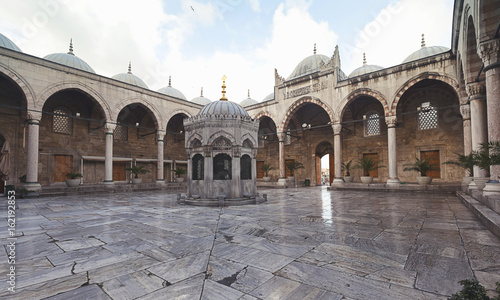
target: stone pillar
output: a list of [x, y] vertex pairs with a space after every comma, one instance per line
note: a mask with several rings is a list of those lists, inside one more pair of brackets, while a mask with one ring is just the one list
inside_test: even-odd
[[284, 146], [285, 138], [286, 133], [280, 133], [278, 134], [279, 144], [279, 177], [278, 184], [281, 185], [286, 185], [286, 180], [285, 159], [285, 144]]
[[[486, 86], [487, 114], [488, 134], [489, 142], [500, 141], [500, 123], [499, 119], [500, 113], [500, 40], [499, 38], [483, 42], [479, 45], [478, 52], [484, 64], [484, 70], [486, 78], [485, 82]], [[497, 180], [500, 178], [500, 165], [490, 167], [491, 178]]]
[[[485, 92], [485, 87], [483, 83], [479, 82], [475, 82], [467, 84], [467, 92], [469, 96], [470, 104], [471, 130], [471, 143], [473, 151], [479, 150], [480, 144], [487, 141], [487, 117], [486, 113]], [[486, 177], [486, 172], [478, 167], [474, 167], [474, 177]]]
[[340, 124], [336, 124], [332, 125], [334, 133], [334, 177], [333, 184], [343, 183], [344, 182], [342, 176], [342, 144], [341, 135], [342, 125]]
[[232, 160], [232, 171], [231, 186], [232, 194], [227, 196], [229, 197], [236, 198], [241, 198], [243, 195], [241, 188], [241, 149], [238, 145], [233, 147]]
[[258, 149], [257, 148], [253, 148], [251, 158], [252, 156], [252, 166], [251, 164], [252, 171], [251, 176], [253, 184], [252, 185], [251, 193], [252, 195], [256, 195], [257, 193], [256, 181], [257, 177], [257, 153]]
[[398, 177], [397, 160], [397, 141], [396, 134], [397, 116], [391, 116], [385, 118], [386, 123], [388, 127], [388, 165], [389, 177], [386, 184], [393, 185], [397, 185], [401, 183]]
[[213, 164], [212, 151], [210, 146], [204, 146], [204, 185], [205, 183], [204, 195], [202, 195], [202, 198], [212, 198], [216, 195], [212, 195], [213, 175]]
[[[157, 134], [157, 146], [158, 150], [157, 163], [157, 178], [156, 182], [159, 184], [165, 184], [164, 171], [164, 140], [165, 132], [163, 131], [158, 131]], [[189, 166], [189, 159], [188, 161], [188, 168]]]
[[[471, 127], [470, 106], [469, 104], [463, 104], [460, 106], [460, 110], [463, 120], [463, 126], [464, 148], [464, 155], [469, 155], [472, 151], [472, 146]], [[468, 170], [464, 170], [464, 176], [466, 177], [473, 176], [473, 174], [469, 174]]]
[[29, 113], [28, 118], [28, 130], [27, 153], [26, 181], [22, 186], [28, 190], [32, 190], [36, 191], [41, 190], [41, 186], [38, 180], [38, 169], [39, 147], [39, 133], [40, 121], [42, 117], [41, 113], [35, 112], [37, 113]]
[[114, 129], [116, 128], [116, 124], [106, 123], [105, 128], [106, 132], [105, 149], [105, 168], [104, 179], [103, 184], [107, 185], [111, 185], [114, 184], [113, 179], [113, 139]]

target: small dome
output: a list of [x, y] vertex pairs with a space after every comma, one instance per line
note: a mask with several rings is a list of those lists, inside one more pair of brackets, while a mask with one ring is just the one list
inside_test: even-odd
[[436, 46], [426, 47], [425, 44], [424, 36], [422, 33], [422, 36], [421, 49], [418, 50], [414, 52], [406, 58], [402, 63], [406, 63], [412, 61], [418, 60], [435, 55], [449, 51], [450, 49], [446, 47], [440, 46]]
[[293, 79], [317, 72], [318, 72], [321, 65], [325, 65], [329, 63], [330, 59], [327, 55], [316, 54], [316, 45], [314, 48], [314, 54], [304, 59], [298, 64], [294, 70], [286, 80], [290, 80]]
[[243, 101], [240, 102], [240, 104], [243, 108], [244, 107], [252, 105], [259, 103], [258, 101], [251, 98], [250, 96], [250, 92], [248, 89], [248, 98], [243, 100]]
[[265, 97], [262, 101], [262, 102], [274, 100], [274, 92], [271, 93]]
[[147, 89], [149, 89], [147, 85], [138, 77], [132, 74], [131, 69], [131, 63], [129, 63], [128, 73], [121, 73], [116, 75], [111, 78], [117, 80], [118, 80], [129, 84], [141, 87]]
[[360, 67], [354, 70], [348, 77], [350, 78], [377, 71], [383, 69], [383, 67], [376, 65], [368, 65], [366, 61], [366, 57], [364, 52], [363, 54], [363, 66]]
[[198, 115], [236, 115], [249, 117], [249, 115], [243, 107], [236, 103], [230, 101], [224, 100], [220, 100], [218, 101], [212, 102], [208, 104], [203, 108], [199, 111]]
[[69, 52], [67, 53], [58, 53], [50, 54], [44, 57], [44, 59], [50, 60], [50, 61], [78, 69], [95, 74], [95, 72], [86, 62], [74, 55], [73, 50], [72, 40], [70, 41], [70, 45]]
[[0, 47], [6, 48], [14, 51], [21, 52], [22, 52], [20, 48], [8, 38], [0, 33]]
[[171, 78], [169, 75], [169, 85], [158, 90], [158, 92], [169, 96], [187, 101], [187, 99], [182, 92], [172, 87], [171, 86]]
[[204, 97], [203, 94], [203, 88], [201, 88], [201, 95], [198, 97], [192, 99], [191, 102], [201, 105], [206, 105], [212, 102], [210, 99]]

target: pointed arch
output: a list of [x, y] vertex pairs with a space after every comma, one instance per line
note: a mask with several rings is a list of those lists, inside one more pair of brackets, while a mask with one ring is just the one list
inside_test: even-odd
[[279, 127], [278, 131], [282, 131], [287, 127], [291, 117], [303, 106], [307, 104], [315, 104], [319, 106], [325, 110], [329, 117], [331, 122], [335, 121], [334, 120], [334, 114], [332, 109], [326, 104], [317, 98], [308, 96], [309, 97], [304, 97], [299, 99], [289, 106]]
[[36, 97], [34, 92], [32, 88], [26, 80], [20, 75], [11, 69], [4, 65], [0, 63], [0, 73], [4, 74], [4, 75], [12, 80], [22, 91], [25, 97], [27, 103], [26, 104], [28, 110], [35, 109], [33, 110], [37, 110], [44, 105], [40, 106], [35, 102]]
[[375, 90], [366, 88], [361, 88], [355, 90], [342, 100], [339, 105], [336, 111], [338, 113], [335, 117], [335, 122], [341, 122], [343, 114], [346, 107], [350, 102], [357, 98], [362, 96], [366, 96], [371, 97], [377, 100], [383, 107], [385, 116], [388, 116], [389, 112], [389, 107], [388, 103], [383, 95], [379, 92]]
[[212, 145], [215, 140], [220, 137], [223, 137], [227, 139], [231, 142], [232, 145], [236, 145], [236, 141], [233, 136], [233, 135], [223, 130], [221, 130], [215, 133], [210, 136], [207, 142], [207, 145]]
[[198, 140], [203, 146], [203, 140], [202, 136], [198, 133], [195, 133], [187, 139], [185, 145], [189, 148], [193, 148], [195, 141]]
[[166, 115], [165, 120], [165, 124], [168, 124], [170, 122], [171, 118], [178, 114], [183, 114], [187, 116], [187, 118], [191, 118], [193, 115], [191, 113], [184, 109], [177, 109], [177, 110], [170, 112]]
[[248, 139], [248, 141], [251, 145], [251, 148], [256, 147], [257, 143], [257, 142], [254, 138], [254, 137], [247, 133], [248, 134], [243, 135], [241, 139], [241, 145], [243, 145]]
[[279, 119], [271, 113], [266, 111], [262, 111], [258, 113], [257, 113], [253, 119], [259, 119], [263, 117], [267, 117], [271, 119], [275, 124], [277, 124], [276, 120]]
[[111, 117], [111, 121], [117, 121], [119, 115], [123, 108], [131, 104], [139, 104], [143, 106], [148, 111], [152, 114], [152, 118], [156, 126], [156, 130], [164, 130], [164, 123], [160, 113], [155, 106], [148, 101], [143, 98], [133, 97], [119, 103], [113, 108]]

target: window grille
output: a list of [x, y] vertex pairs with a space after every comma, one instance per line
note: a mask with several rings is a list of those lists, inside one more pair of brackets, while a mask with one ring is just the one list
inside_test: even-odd
[[418, 109], [418, 118], [419, 130], [424, 130], [437, 128], [438, 126], [438, 113], [436, 107], [429, 102], [424, 102]]
[[117, 140], [124, 141], [128, 141], [128, 127], [120, 125], [117, 125], [114, 130], [114, 139]]
[[67, 108], [62, 106], [54, 109], [53, 112], [54, 113], [53, 118], [52, 127], [52, 131], [56, 133], [71, 134], [72, 132], [72, 119], [67, 116], [71, 116], [71, 111]]
[[222, 153], [215, 156], [213, 160], [213, 179], [216, 180], [231, 180], [232, 174], [232, 160], [230, 156]]
[[380, 118], [378, 113], [374, 112], [370, 113], [364, 117], [365, 121], [365, 136], [372, 136], [379, 135], [381, 134], [380, 125]]
[[290, 145], [291, 143], [291, 132], [290, 128], [288, 128], [285, 136], [285, 142], [284, 140], [285, 145]]
[[195, 180], [204, 180], [204, 158], [201, 154], [197, 154], [193, 156], [192, 161], [192, 179]]
[[248, 155], [243, 155], [240, 159], [240, 178], [243, 180], [250, 179], [253, 177], [251, 176], [252, 170], [251, 165], [252, 161], [251, 157]]

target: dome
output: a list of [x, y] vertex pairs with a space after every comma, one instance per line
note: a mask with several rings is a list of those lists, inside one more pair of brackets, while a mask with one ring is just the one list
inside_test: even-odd
[[6, 48], [14, 51], [21, 52], [22, 52], [20, 48], [8, 38], [5, 36], [1, 34], [0, 35], [0, 47]]
[[191, 102], [202, 105], [206, 105], [212, 102], [210, 99], [204, 97], [203, 94], [203, 88], [201, 88], [201, 95], [198, 97], [192, 99]]
[[258, 101], [251, 98], [250, 97], [250, 92], [248, 89], [248, 98], [243, 100], [243, 101], [240, 102], [240, 104], [243, 108], [244, 107], [252, 105], [259, 103]]
[[304, 59], [298, 64], [294, 70], [286, 80], [290, 80], [319, 71], [320, 66], [328, 64], [330, 59], [327, 55], [316, 54], [316, 46], [314, 49], [314, 54]]
[[249, 117], [249, 115], [243, 107], [236, 103], [230, 101], [224, 100], [220, 100], [218, 101], [212, 102], [208, 104], [203, 108], [199, 111], [198, 115], [236, 115]]
[[50, 60], [50, 61], [71, 67], [95, 74], [95, 72], [86, 62], [74, 55], [73, 50], [72, 41], [70, 41], [70, 45], [69, 52], [67, 53], [58, 53], [50, 54], [44, 57], [44, 59]]
[[262, 102], [274, 100], [274, 92], [271, 93], [265, 97], [262, 101]]
[[182, 92], [172, 87], [171, 86], [171, 79], [169, 76], [169, 85], [158, 90], [158, 92], [169, 96], [187, 101], [187, 99]]
[[383, 69], [383, 67], [376, 65], [368, 65], [366, 62], [366, 57], [364, 52], [363, 54], [363, 66], [360, 67], [354, 70], [348, 77], [350, 78], [377, 71]]
[[425, 44], [424, 36], [422, 33], [422, 36], [421, 49], [418, 50], [414, 52], [405, 59], [402, 63], [405, 63], [421, 59], [435, 55], [449, 51], [450, 49], [446, 47], [440, 46], [436, 46], [426, 47]]
[[131, 69], [131, 63], [129, 63], [128, 73], [121, 73], [114, 76], [112, 78], [129, 84], [141, 87], [147, 89], [149, 89], [147, 85], [138, 77], [132, 74]]

